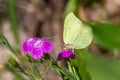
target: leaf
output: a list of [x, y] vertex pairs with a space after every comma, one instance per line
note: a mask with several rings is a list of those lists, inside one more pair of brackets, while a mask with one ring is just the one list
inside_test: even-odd
[[87, 69], [91, 75], [92, 79], [93, 80], [119, 80], [120, 78], [120, 61], [114, 60], [109, 59], [101, 57], [89, 52], [86, 52], [84, 56], [85, 58], [86, 65]]
[[13, 68], [7, 64], [6, 66], [5, 64], [5, 69], [7, 69], [9, 71], [14, 75], [15, 79], [16, 80], [26, 80], [20, 75], [21, 74], [17, 72], [13, 69], [15, 68]]
[[15, 54], [15, 51], [14, 50], [9, 43], [5, 37], [1, 32], [0, 35], [0, 43], [3, 45], [9, 50], [13, 53]]
[[82, 80], [91, 80], [91, 76], [90, 75], [86, 69], [86, 65], [84, 60], [84, 56], [85, 50], [75, 50], [75, 54], [76, 52], [78, 56], [77, 56], [75, 60], [73, 60], [73, 63], [75, 67], [79, 73], [80, 76], [78, 76], [82, 78]]
[[92, 27], [95, 38], [95, 39], [99, 45], [105, 48], [110, 49], [114, 49], [112, 50], [117, 49], [119, 49], [120, 51], [120, 27], [112, 24], [110, 23], [96, 23], [91, 25]]
[[71, 64], [70, 62], [66, 62], [68, 63], [68, 69], [71, 74], [75, 77], [75, 80], [82, 80], [80, 75], [79, 74], [77, 69], [72, 65]]
[[75, 76], [73, 76], [70, 72], [66, 70], [65, 72], [64, 70], [64, 75], [71, 80], [76, 80]]
[[13, 72], [14, 76], [15, 76], [15, 80], [25, 80], [21, 75], [16, 72]]
[[87, 47], [91, 42], [93, 38], [92, 31], [91, 27], [87, 25], [86, 25], [83, 23], [71, 12], [72, 13], [69, 13], [65, 19], [64, 27], [63, 38], [65, 44], [72, 44], [73, 46], [73, 48], [78, 49], [82, 49]]
[[18, 32], [19, 28], [18, 30], [18, 24], [16, 16], [15, 5], [15, 0], [7, 0], [8, 5], [7, 3], [7, 5], [8, 17], [11, 24], [11, 28], [15, 39], [18, 44], [19, 41], [19, 37]]
[[67, 13], [73, 12], [77, 12], [77, 8], [79, 4], [79, 0], [68, 0], [68, 2], [65, 9], [64, 14], [65, 16], [69, 14]]

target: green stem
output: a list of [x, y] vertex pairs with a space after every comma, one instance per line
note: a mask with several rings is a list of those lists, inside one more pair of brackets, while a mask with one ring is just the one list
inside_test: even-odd
[[117, 59], [119, 53], [120, 52], [116, 49], [113, 50], [114, 55], [114, 59]]

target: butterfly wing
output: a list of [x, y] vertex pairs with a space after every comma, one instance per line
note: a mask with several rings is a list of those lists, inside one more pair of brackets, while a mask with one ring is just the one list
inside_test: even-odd
[[73, 43], [74, 48], [78, 49], [82, 49], [88, 46], [91, 42], [93, 38], [92, 31], [91, 27], [83, 24], [83, 25], [79, 27], [81, 27], [79, 33]]
[[64, 25], [63, 38], [65, 44], [73, 44], [73, 43], [77, 36], [76, 33], [77, 35], [80, 29], [79, 25], [80, 26], [81, 26], [81, 22], [76, 16], [75, 17], [73, 13], [69, 13], [65, 19]]
[[88, 26], [84, 24], [71, 12], [72, 13], [69, 13], [65, 19], [64, 26], [63, 39], [65, 44], [73, 44], [73, 47], [77, 49], [81, 49], [87, 47], [91, 42], [93, 37], [92, 32], [92, 31], [91, 27]]

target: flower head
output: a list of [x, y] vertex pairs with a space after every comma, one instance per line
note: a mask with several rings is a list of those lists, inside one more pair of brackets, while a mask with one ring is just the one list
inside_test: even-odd
[[52, 51], [53, 47], [51, 43], [51, 42], [48, 41], [40, 38], [30, 38], [28, 39], [24, 42], [22, 47], [24, 52], [26, 52], [30, 53], [30, 54], [34, 59], [38, 59], [42, 57], [44, 53], [48, 53]]
[[27, 39], [26, 39], [22, 46], [22, 49], [24, 53], [32, 52], [30, 51], [32, 50], [34, 43], [39, 39], [37, 38], [29, 38]]
[[57, 60], [61, 60], [65, 58], [72, 58], [72, 59], [76, 57], [78, 55], [76, 54], [71, 50], [67, 49], [62, 51], [61, 51], [58, 56]]

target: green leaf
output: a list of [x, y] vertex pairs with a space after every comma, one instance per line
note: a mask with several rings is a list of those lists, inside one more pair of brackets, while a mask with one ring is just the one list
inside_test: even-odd
[[96, 23], [91, 25], [94, 33], [95, 39], [99, 45], [105, 48], [110, 49], [114, 49], [112, 50], [117, 49], [119, 49], [120, 51], [120, 27], [112, 24], [110, 23]]
[[14, 50], [9, 43], [5, 37], [1, 32], [0, 35], [0, 43], [3, 45], [9, 50], [13, 53], [15, 54], [15, 51]]
[[25, 80], [21, 75], [16, 72], [13, 72], [14, 76], [15, 76], [15, 80]]
[[76, 52], [78, 56], [77, 56], [75, 60], [73, 60], [73, 63], [75, 67], [78, 71], [80, 76], [82, 79], [83, 80], [91, 80], [91, 76], [90, 75], [86, 69], [85, 61], [84, 60], [84, 56], [85, 50], [75, 50], [75, 54]]
[[78, 75], [78, 70], [72, 65], [71, 64], [68, 60], [67, 64], [68, 62], [68, 69], [71, 74], [75, 77], [75, 80], [81, 80], [81, 78], [79, 74]]
[[120, 61], [108, 59], [108, 58], [98, 56], [92, 53], [88, 52], [86, 54], [85, 52], [85, 56], [84, 54], [87, 69], [91, 75], [92, 79], [93, 80], [120, 80]]
[[19, 37], [18, 32], [19, 28], [18, 30], [18, 24], [16, 16], [15, 4], [15, 0], [7, 0], [7, 5], [8, 17], [11, 24], [11, 28], [15, 39], [18, 44], [19, 42]]
[[5, 64], [5, 69], [7, 69], [9, 71], [14, 75], [15, 79], [16, 80], [26, 80], [20, 75], [21, 74], [17, 72], [13, 69], [15, 68], [13, 68], [7, 64], [6, 66]]
[[76, 80], [75, 76], [70, 73], [69, 71], [65, 70], [64, 73], [65, 76], [71, 80]]
[[79, 0], [68, 0], [68, 2], [65, 9], [64, 13], [65, 17], [68, 13], [73, 12], [78, 12], [76, 11], [77, 9], [79, 4]]

